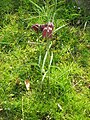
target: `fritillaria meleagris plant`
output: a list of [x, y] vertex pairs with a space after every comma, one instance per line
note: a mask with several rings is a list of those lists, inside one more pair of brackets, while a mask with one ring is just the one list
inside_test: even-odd
[[53, 23], [51, 22], [44, 24], [39, 25], [41, 24], [34, 24], [32, 27], [32, 28], [36, 33], [41, 32], [42, 32], [42, 37], [45, 38], [52, 38], [52, 34], [54, 27]]

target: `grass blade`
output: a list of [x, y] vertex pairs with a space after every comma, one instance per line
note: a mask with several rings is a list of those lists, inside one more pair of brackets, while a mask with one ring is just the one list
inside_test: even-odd
[[45, 77], [47, 76], [45, 75], [49, 72], [47, 71], [46, 71], [43, 76], [42, 78], [42, 82], [43, 82]]
[[32, 4], [40, 10], [42, 11], [41, 7], [31, 0], [29, 0]]
[[40, 67], [41, 59], [41, 54], [40, 54], [38, 63]]
[[51, 54], [50, 64], [49, 62], [49, 68], [47, 69], [50, 69], [52, 63], [53, 57], [53, 51]]
[[45, 64], [47, 57], [50, 47], [51, 49], [52, 44], [53, 43], [51, 43], [48, 48], [48, 49], [45, 54], [43, 61], [41, 72], [43, 72]]
[[54, 29], [54, 33], [61, 29], [62, 28], [68, 25], [69, 24], [64, 24], [66, 25], [63, 25], [59, 27], [55, 30]]

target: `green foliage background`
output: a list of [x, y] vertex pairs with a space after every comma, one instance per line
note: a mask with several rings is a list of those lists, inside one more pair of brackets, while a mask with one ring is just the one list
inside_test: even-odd
[[[32, 0], [2, 0], [0, 3], [0, 96], [0, 120], [90, 120], [90, 32], [89, 30], [90, 28], [88, 24], [90, 19], [90, 17], [83, 14], [83, 10], [78, 8], [73, 2], [68, 3], [64, 0]], [[53, 22], [54, 24], [53, 39], [42, 39], [41, 33], [37, 34], [31, 29], [31, 26], [36, 23], [41, 24], [47, 23], [48, 22]], [[30, 89], [28, 92], [24, 83], [26, 79], [30, 80]]]

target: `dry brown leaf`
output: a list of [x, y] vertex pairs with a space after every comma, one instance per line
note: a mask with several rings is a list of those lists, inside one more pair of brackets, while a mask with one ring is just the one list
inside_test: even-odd
[[29, 80], [25, 80], [25, 85], [27, 90], [30, 90], [30, 81]]

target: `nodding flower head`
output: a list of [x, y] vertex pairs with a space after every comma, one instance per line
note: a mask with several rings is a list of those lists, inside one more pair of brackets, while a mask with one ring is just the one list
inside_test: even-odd
[[40, 29], [42, 32], [44, 28], [47, 27], [47, 24], [42, 24], [40, 25]]
[[50, 23], [49, 21], [48, 26], [52, 28], [52, 31], [54, 29], [54, 25], [51, 21]]
[[32, 29], [36, 31], [37, 33], [40, 29], [40, 25], [38, 24], [34, 24], [32, 27]]
[[52, 32], [54, 28], [54, 26], [52, 22], [49, 22], [49, 23], [38, 25], [40, 24], [36, 24], [32, 26], [32, 30], [33, 29], [37, 32], [41, 31], [42, 33], [42, 37], [45, 38], [52, 38]]
[[48, 23], [46, 27], [44, 27], [42, 34], [43, 38], [52, 38], [52, 32], [54, 28], [54, 27], [53, 23]]

